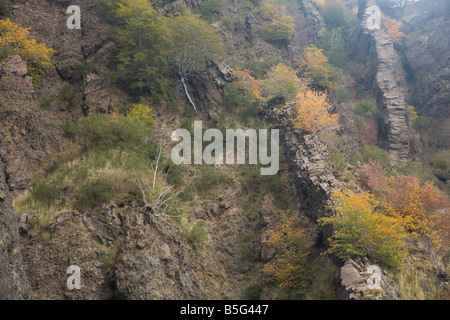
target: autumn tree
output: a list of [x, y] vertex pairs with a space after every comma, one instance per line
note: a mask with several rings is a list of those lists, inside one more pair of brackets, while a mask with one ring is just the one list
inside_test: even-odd
[[407, 113], [410, 125], [414, 125], [418, 119], [419, 117], [419, 116], [416, 111], [415, 107], [411, 105], [408, 105], [407, 109], [408, 111], [408, 113]]
[[338, 119], [338, 115], [328, 113], [331, 106], [327, 98], [326, 93], [313, 91], [315, 90], [307, 89], [304, 92], [300, 91], [297, 96], [295, 107], [296, 107], [296, 114], [292, 121], [294, 128], [298, 131], [313, 133], [325, 129], [329, 129], [337, 125]]
[[290, 38], [294, 33], [294, 29], [295, 25], [293, 21], [293, 17], [288, 14], [288, 9], [285, 4], [278, 0], [262, 0], [260, 11], [262, 15], [263, 19], [263, 28], [269, 41], [273, 41], [286, 40]]
[[367, 184], [371, 191], [376, 195], [380, 195], [384, 196], [384, 195], [387, 190], [388, 183], [388, 179], [385, 171], [379, 162], [370, 160], [369, 163], [364, 166], [363, 171], [367, 175], [368, 179]]
[[417, 175], [413, 176], [402, 175], [397, 173], [389, 178], [388, 186], [385, 193], [386, 206], [388, 214], [394, 217], [403, 219], [406, 229], [415, 235], [424, 236], [436, 243], [437, 239], [436, 226], [434, 222], [437, 211], [448, 206], [448, 200], [441, 190], [436, 187], [430, 182], [425, 182], [422, 186]]
[[20, 55], [24, 59], [33, 66], [42, 69], [52, 67], [51, 58], [55, 51], [51, 48], [47, 48], [44, 43], [39, 43], [34, 39], [29, 39], [29, 29], [21, 27], [16, 24], [8, 18], [5, 20], [0, 20], [0, 47], [9, 48], [15, 53]]
[[152, 110], [149, 106], [142, 104], [134, 104], [132, 108], [131, 109], [127, 111], [127, 117], [138, 121], [145, 125], [146, 127], [150, 128], [153, 126], [154, 122], [154, 116], [155, 116]]
[[164, 95], [169, 84], [166, 76], [169, 66], [166, 58], [170, 45], [170, 40], [164, 18], [159, 15], [148, 0], [119, 0], [116, 5], [113, 11], [118, 25], [116, 29], [115, 39], [117, 43], [117, 49], [118, 69], [122, 79], [127, 79], [123, 83], [126, 88], [135, 95], [139, 95], [144, 93], [158, 95]]
[[326, 56], [324, 55], [323, 50], [318, 48], [314, 45], [310, 45], [304, 49], [303, 58], [300, 62], [300, 71], [304, 77], [311, 78], [315, 84], [327, 89], [332, 89], [333, 85], [329, 79], [330, 77], [330, 72], [329, 68], [327, 64], [328, 60]]
[[378, 204], [373, 195], [369, 193], [354, 193], [350, 190], [334, 190], [332, 197], [334, 204], [329, 207], [333, 212], [333, 215], [319, 219], [318, 222], [322, 225], [329, 225], [333, 226], [334, 232], [329, 240], [330, 247], [326, 253], [335, 253], [340, 259], [346, 259], [357, 256], [368, 256], [373, 259], [391, 266], [399, 266], [406, 256], [407, 252], [404, 245], [407, 238], [407, 234], [400, 219], [382, 214], [374, 210]]
[[308, 251], [312, 243], [309, 233], [309, 230], [301, 226], [301, 219], [294, 214], [291, 216], [286, 215], [282, 210], [281, 214], [281, 221], [275, 229], [269, 231], [269, 238], [264, 241], [275, 248], [278, 253], [273, 261], [268, 263], [264, 267], [264, 271], [281, 287], [297, 290], [304, 290], [305, 286], [304, 267], [309, 253]]
[[381, 14], [382, 24], [383, 22], [383, 27], [390, 36], [395, 43], [400, 44], [402, 43], [402, 38], [406, 37], [405, 36], [405, 34], [400, 30], [403, 26], [401, 22], [395, 19], [389, 17], [383, 14]]
[[247, 69], [243, 70], [237, 68], [233, 70], [233, 76], [236, 80], [234, 83], [238, 89], [243, 91], [249, 94], [254, 98], [259, 101], [263, 101], [264, 99], [262, 95], [261, 88], [261, 81], [256, 79], [250, 74], [250, 70]]
[[284, 64], [280, 63], [269, 70], [266, 74], [261, 84], [262, 90], [265, 97], [269, 98], [278, 97], [282, 97], [286, 101], [291, 101], [295, 99], [301, 89], [305, 89], [307, 84], [306, 82], [301, 80], [297, 75], [295, 70]]
[[220, 57], [223, 52], [223, 45], [220, 36], [215, 29], [210, 26], [207, 22], [200, 19], [200, 15], [197, 15], [186, 9], [182, 12], [177, 14], [167, 22], [171, 35], [173, 49], [170, 55], [172, 61], [177, 68], [179, 77], [185, 93], [194, 110], [197, 111], [196, 105], [191, 98], [186, 85], [186, 81], [193, 72], [197, 72], [204, 69], [208, 59], [212, 60]]

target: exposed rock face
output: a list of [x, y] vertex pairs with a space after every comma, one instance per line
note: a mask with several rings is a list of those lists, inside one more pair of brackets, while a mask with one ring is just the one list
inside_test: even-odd
[[[18, 234], [17, 224], [14, 218], [14, 213], [12, 209], [12, 201], [7, 182], [7, 174], [3, 156], [0, 152], [0, 300], [23, 299], [29, 299], [30, 291], [26, 276], [21, 264], [22, 262], [21, 247]], [[5, 146], [2, 133], [0, 131], [0, 150], [4, 150]]]
[[407, 119], [407, 107], [403, 90], [399, 86], [397, 82], [397, 71], [400, 67], [399, 60], [391, 38], [388, 33], [381, 29], [377, 29], [369, 30], [367, 22], [372, 13], [369, 7], [376, 4], [376, 0], [368, 0], [364, 1], [360, 1], [360, 9], [364, 10], [361, 23], [362, 37], [367, 39], [361, 39], [362, 42], [367, 42], [369, 47], [368, 50], [372, 60], [374, 76], [374, 87], [382, 120], [382, 135], [387, 138], [389, 152], [392, 160], [395, 161], [408, 159], [410, 155], [410, 131]]
[[433, 1], [422, 1], [408, 4], [402, 18], [402, 22], [407, 31], [404, 43], [405, 53], [413, 82], [409, 89], [411, 104], [415, 106], [419, 114], [436, 119], [436, 125], [433, 129], [433, 135], [436, 139], [438, 147], [450, 148], [450, 107], [450, 53], [448, 49], [450, 45], [450, 22], [448, 18], [450, 14], [450, 2], [445, 0], [437, 0]]
[[352, 300], [371, 299], [380, 300], [384, 299], [389, 300], [397, 300], [399, 297], [398, 292], [392, 279], [390, 279], [377, 265], [372, 265], [367, 258], [359, 258], [357, 259], [348, 259], [340, 270], [340, 287], [338, 290], [339, 298]]
[[22, 190], [29, 186], [39, 167], [39, 159], [44, 155], [45, 144], [42, 140], [44, 133], [39, 129], [40, 109], [32, 99], [33, 87], [24, 75], [26, 64], [17, 55], [0, 68], [0, 122], [0, 265], [0, 299], [21, 299], [29, 297], [29, 289], [26, 277], [21, 266], [22, 262], [21, 247], [18, 237], [19, 236], [12, 206], [11, 191]]
[[[18, 231], [12, 207], [11, 192], [13, 193], [27, 189], [38, 174], [42, 172], [42, 161], [48, 158], [51, 152], [61, 151], [64, 147], [61, 128], [64, 123], [81, 115], [81, 109], [70, 113], [64, 113], [53, 110], [44, 110], [39, 107], [31, 79], [27, 74], [27, 65], [19, 56], [15, 56], [0, 67], [0, 197], [0, 299], [18, 299], [31, 297], [25, 274], [21, 268], [22, 260], [21, 247], [18, 241]], [[84, 34], [78, 30], [68, 30], [66, 26], [67, 17], [61, 6], [66, 8], [74, 3], [70, 1], [54, 1], [53, 5], [45, 1], [26, 1], [18, 0], [13, 3], [13, 11], [11, 18], [16, 24], [30, 28], [31, 37], [45, 43], [57, 51], [54, 57], [56, 68], [50, 70], [43, 78], [44, 85], [42, 90], [44, 95], [55, 95], [62, 86], [62, 80], [70, 80], [74, 66], [95, 58], [97, 53], [105, 59], [109, 59], [105, 51], [101, 51], [108, 35], [107, 29], [97, 30], [107, 26], [100, 20], [98, 4], [91, 2], [82, 2], [85, 9], [82, 13], [84, 28], [98, 31]]]
[[310, 25], [316, 33], [317, 34], [324, 28], [326, 27], [325, 23], [322, 17], [316, 8], [313, 4], [311, 0], [300, 0], [299, 2], [304, 13]]
[[275, 127], [280, 129], [280, 139], [283, 146], [283, 151], [290, 168], [299, 203], [309, 216], [315, 219], [322, 217], [326, 211], [325, 206], [331, 204], [330, 197], [332, 189], [338, 188], [342, 187], [331, 170], [326, 160], [328, 155], [327, 147], [321, 142], [316, 134], [301, 134], [295, 131], [288, 120], [293, 113], [293, 105], [271, 109], [266, 116], [271, 120]]
[[[24, 262], [33, 293], [31, 299], [67, 299], [71, 300], [82, 299], [92, 300], [99, 299], [109, 299], [114, 296], [114, 292], [109, 283], [104, 264], [101, 260], [101, 245], [95, 241], [88, 229], [84, 227], [81, 214], [73, 213], [64, 213], [58, 217], [57, 221], [49, 230], [49, 239], [34, 238], [28, 243], [24, 252]], [[67, 280], [70, 275], [66, 273], [68, 267], [74, 265], [80, 267], [81, 289], [68, 290]]]

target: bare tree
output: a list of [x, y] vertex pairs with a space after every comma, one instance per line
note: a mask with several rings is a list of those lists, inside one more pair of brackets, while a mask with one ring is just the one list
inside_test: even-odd
[[[150, 213], [152, 217], [168, 216], [167, 211], [169, 207], [168, 204], [171, 199], [179, 193], [175, 191], [175, 185], [170, 185], [167, 181], [167, 175], [162, 176], [159, 170], [161, 159], [162, 148], [161, 146], [158, 155], [152, 167], [152, 179], [151, 183], [144, 183], [139, 177], [134, 168], [133, 169], [135, 176], [135, 182], [141, 192], [144, 203], [142, 210], [144, 214]], [[162, 178], [162, 183], [157, 181]]]

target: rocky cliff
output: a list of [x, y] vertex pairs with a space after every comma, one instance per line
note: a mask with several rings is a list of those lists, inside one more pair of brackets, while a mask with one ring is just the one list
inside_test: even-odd
[[[197, 247], [183, 235], [175, 222], [169, 219], [150, 219], [147, 213], [135, 205], [120, 208], [106, 204], [100, 211], [64, 212], [52, 222], [45, 234], [34, 237], [29, 236], [30, 222], [27, 212], [16, 212], [21, 218], [15, 218], [12, 206], [12, 196], [28, 188], [36, 177], [58, 152], [63, 151], [68, 143], [62, 136], [62, 124], [92, 112], [108, 113], [123, 93], [109, 89], [98, 70], [85, 74], [80, 81], [75, 71], [97, 63], [106, 74], [113, 63], [114, 46], [105, 17], [104, 7], [95, 1], [53, 1], [13, 0], [12, 20], [23, 26], [29, 26], [33, 37], [55, 49], [55, 67], [44, 76], [39, 90], [33, 87], [24, 62], [17, 56], [7, 62], [0, 70], [0, 255], [0, 299], [238, 299], [243, 297], [242, 288], [255, 279], [263, 286], [257, 297], [274, 298], [268, 278], [253, 277], [254, 267], [270, 261], [275, 255], [274, 249], [266, 243], [268, 232], [276, 223], [276, 208], [269, 196], [244, 208], [244, 202], [254, 186], [246, 180], [246, 173], [240, 173], [233, 186], [215, 190], [212, 198], [197, 199], [199, 203], [190, 209], [188, 220], [201, 226], [208, 234], [204, 247]], [[334, 111], [342, 116], [336, 139], [328, 140], [319, 135], [297, 133], [290, 124], [293, 106], [274, 107], [260, 112], [280, 131], [286, 163], [281, 164], [283, 178], [290, 181], [289, 196], [313, 221], [330, 213], [326, 209], [332, 189], [346, 187], [326, 161], [330, 153], [344, 150], [349, 159], [358, 149], [357, 136], [349, 106], [338, 104], [333, 97]], [[293, 12], [296, 32], [290, 40], [279, 45], [263, 40], [260, 17], [249, 10], [244, 10], [247, 1], [228, 0], [223, 15], [233, 19], [243, 12], [230, 29], [218, 22], [213, 25], [220, 32], [227, 51], [224, 62], [218, 65], [211, 63], [208, 71], [193, 78], [188, 87], [199, 106], [199, 117], [207, 121], [214, 117], [222, 98], [222, 90], [230, 79], [231, 64], [280, 54], [284, 59], [295, 61], [301, 53], [302, 46], [312, 42], [325, 25], [316, 7], [308, 0], [299, 1], [301, 10]], [[367, 52], [372, 63], [372, 76], [383, 123], [384, 133], [393, 160], [406, 160], [410, 154], [410, 140], [404, 93], [397, 83], [396, 73], [401, 67], [391, 39], [381, 30], [366, 30], [367, 13], [363, 18], [360, 42]], [[339, 299], [397, 299], [398, 294], [388, 274], [365, 259], [346, 261], [344, 265], [335, 259], [340, 271], [337, 288]], [[172, 129], [179, 125], [180, 119], [166, 110], [157, 110], [155, 137], [167, 146]], [[83, 6], [82, 30], [68, 30], [65, 26], [66, 18], [65, 9], [72, 4]], [[82, 102], [71, 110], [58, 104], [59, 91], [68, 83], [82, 98]], [[66, 287], [67, 267], [74, 264], [80, 266], [83, 273], [83, 289], [69, 292]], [[153, 1], [159, 12], [166, 15], [182, 5], [197, 8], [205, 3], [200, 0], [163, 1]], [[315, 247], [323, 249], [332, 230], [316, 228], [314, 234]], [[254, 261], [250, 262], [239, 256], [242, 249], [242, 235], [253, 235], [244, 239], [251, 248]], [[52, 97], [57, 101], [47, 108], [38, 99], [44, 96]], [[362, 10], [375, 1], [363, 1]], [[346, 165], [346, 169], [353, 174], [354, 167]], [[249, 217], [249, 210], [256, 212], [256, 216]]]
[[404, 44], [404, 52], [410, 75], [409, 98], [410, 103], [415, 106], [420, 115], [430, 117], [436, 120], [436, 124], [433, 128], [433, 135], [439, 148], [450, 148], [450, 108], [449, 94], [450, 86], [450, 56], [448, 48], [450, 44], [449, 36], [450, 30], [450, 2], [443, 0], [423, 1], [407, 5], [401, 17], [406, 33]]
[[407, 106], [404, 91], [399, 85], [397, 79], [397, 72], [402, 68], [397, 54], [394, 48], [394, 44], [389, 34], [382, 29], [378, 28], [368, 28], [368, 20], [372, 15], [374, 11], [369, 10], [370, 6], [376, 5], [376, 0], [369, 0], [365, 1], [360, 1], [361, 29], [360, 43], [368, 43], [365, 48], [366, 52], [370, 58], [373, 77], [373, 83], [375, 94], [382, 119], [381, 130], [382, 135], [386, 138], [388, 147], [392, 160], [396, 161], [401, 160], [407, 160], [410, 156], [410, 144], [411, 136], [407, 118]]

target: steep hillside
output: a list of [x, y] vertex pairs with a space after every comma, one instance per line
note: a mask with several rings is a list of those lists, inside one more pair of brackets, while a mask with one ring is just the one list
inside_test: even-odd
[[[441, 299], [448, 297], [449, 205], [447, 191], [449, 163], [445, 161], [448, 133], [447, 15], [435, 5], [424, 11], [425, 0], [396, 9], [392, 1], [228, 0], [138, 0], [52, 1], [17, 0], [0, 2], [0, 19], [28, 28], [32, 48], [41, 42], [54, 50], [51, 67], [42, 69], [27, 52], [7, 27], [0, 26], [0, 292], [0, 299], [184, 300], [213, 299]], [[197, 133], [196, 121], [202, 121], [202, 130], [218, 129], [225, 144], [226, 129], [278, 129], [280, 134], [280, 163], [277, 175], [261, 176], [261, 164], [175, 164], [170, 154], [175, 145], [172, 132]], [[368, 6], [378, 4], [385, 15], [382, 29], [368, 30]], [[81, 7], [81, 29], [68, 29], [66, 9], [73, 4]], [[67, 288], [68, 266], [81, 267], [81, 290]], [[403, 42], [399, 43], [385, 21], [402, 21]], [[248, 155], [252, 148], [247, 144], [243, 153]]]

